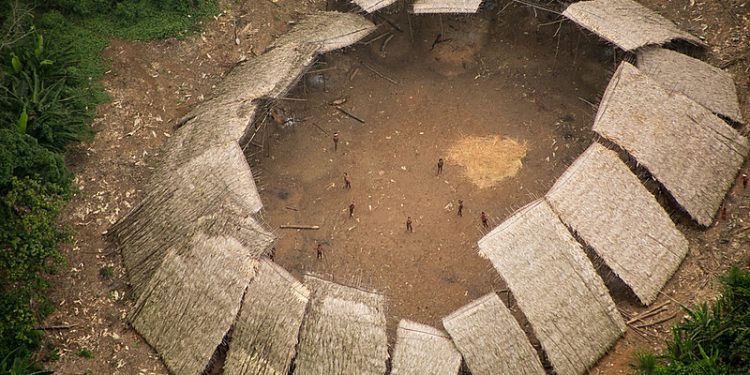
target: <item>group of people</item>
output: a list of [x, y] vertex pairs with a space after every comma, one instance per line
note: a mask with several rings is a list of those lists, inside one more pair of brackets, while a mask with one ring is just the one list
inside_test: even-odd
[[[343, 177], [343, 189], [351, 189], [351, 179], [347, 172], [344, 172]], [[480, 219], [483, 227], [488, 228], [489, 226], [489, 220], [487, 215], [483, 210], [480, 215]], [[411, 233], [413, 232], [413, 222], [411, 217], [407, 215], [406, 224], [406, 232]], [[437, 164], [437, 170], [436, 175], [442, 174], [444, 165], [444, 159], [439, 157]], [[335, 132], [333, 135], [334, 151], [338, 151], [338, 145], [340, 138], [339, 132]], [[458, 202], [457, 215], [461, 217], [463, 216], [464, 203], [459, 198]], [[349, 204], [348, 210], [349, 218], [353, 217], [355, 208], [355, 204], [353, 202]], [[322, 257], [320, 243], [317, 248], [318, 258]]]
[[[351, 180], [349, 174], [344, 171], [343, 178], [343, 189], [351, 189]], [[481, 225], [485, 228], [489, 228], [489, 219], [487, 214], [483, 211], [480, 214]], [[413, 221], [411, 217], [407, 215], [406, 222], [406, 233], [413, 233]], [[437, 168], [436, 175], [442, 174], [444, 165], [444, 158], [439, 158], [437, 162]], [[316, 248], [316, 259], [321, 259], [323, 256], [323, 248], [322, 243], [318, 242]], [[333, 134], [334, 151], [338, 151], [338, 146], [340, 139], [340, 135], [338, 131]], [[463, 217], [464, 201], [459, 199], [458, 201], [457, 214], [459, 217]], [[747, 188], [748, 184], [748, 175], [743, 173], [740, 177], [743, 190]], [[348, 214], [349, 218], [353, 218], [355, 209], [355, 205], [352, 201], [348, 207]], [[720, 209], [720, 219], [725, 220], [726, 218], [726, 206], [722, 205]], [[269, 257], [273, 262], [276, 248], [272, 247], [269, 253]]]
[[[351, 189], [351, 179], [348, 173], [344, 171], [343, 176], [343, 189]], [[489, 228], [489, 221], [488, 216], [483, 210], [480, 215], [481, 224], [485, 228]], [[319, 241], [316, 245], [316, 259], [321, 259], [323, 256], [323, 244]], [[413, 221], [411, 217], [407, 215], [406, 224], [406, 233], [413, 233]], [[338, 146], [340, 139], [340, 133], [336, 131], [333, 135], [334, 152], [338, 150]], [[436, 175], [442, 174], [444, 165], [444, 159], [439, 157], [437, 164], [437, 171]], [[459, 199], [458, 201], [457, 214], [459, 217], [463, 217], [464, 201]], [[348, 207], [348, 214], [349, 218], [353, 218], [356, 205], [352, 201]], [[276, 248], [272, 247], [268, 254], [271, 261], [274, 260]]]

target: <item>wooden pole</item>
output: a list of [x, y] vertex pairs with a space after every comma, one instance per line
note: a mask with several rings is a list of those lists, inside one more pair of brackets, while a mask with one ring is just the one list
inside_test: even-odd
[[293, 229], [312, 230], [316, 230], [320, 229], [320, 227], [316, 225], [302, 225], [290, 224], [288, 225], [280, 225], [279, 228], [282, 229]]

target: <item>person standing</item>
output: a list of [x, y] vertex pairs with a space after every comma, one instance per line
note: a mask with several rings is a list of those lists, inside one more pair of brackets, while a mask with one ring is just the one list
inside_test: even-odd
[[353, 203], [352, 202], [349, 206], [349, 218], [351, 218], [353, 217], [353, 213], [355, 208], [355, 204]]
[[743, 173], [741, 177], [741, 178], [743, 189], [744, 190], [747, 188], [748, 184], [748, 175], [745, 173]]
[[343, 176], [344, 182], [344, 187], [345, 189], [349, 189], [351, 188], [351, 184], [350, 179], [348, 173], [345, 172]]
[[437, 164], [437, 175], [439, 175], [441, 174], [443, 169], [444, 161], [442, 158], [439, 158]]
[[481, 213], [481, 220], [482, 224], [485, 228], [489, 227], [488, 220], [488, 218], [485, 212], [483, 210]]
[[464, 207], [463, 202], [462, 200], [458, 200], [458, 210], [457, 212], [459, 217], [462, 217], [463, 209]]
[[334, 151], [337, 151], [337, 149], [339, 141], [339, 132], [337, 131], [338, 132], [334, 132], [333, 137], [334, 147]]
[[268, 254], [269, 258], [273, 263], [274, 261], [276, 249], [275, 247], [272, 247], [269, 252]]
[[406, 231], [410, 233], [413, 232], [412, 221], [410, 216], [408, 216], [406, 222]]
[[318, 243], [316, 250], [316, 259], [321, 259], [323, 255], [323, 251], [322, 244], [320, 243]]

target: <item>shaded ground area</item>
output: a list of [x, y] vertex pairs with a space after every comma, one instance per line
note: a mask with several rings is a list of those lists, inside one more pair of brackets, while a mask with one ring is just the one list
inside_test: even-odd
[[[344, 281], [379, 287], [389, 286], [403, 297], [401, 308], [396, 305], [399, 297], [390, 296], [391, 313], [433, 323], [441, 316], [471, 298], [468, 286], [474, 285], [474, 294], [503, 286], [488, 275], [489, 265], [476, 258], [475, 241], [481, 234], [478, 211], [487, 210], [494, 225], [547, 188], [553, 180], [589, 142], [594, 109], [583, 102], [597, 103], [614, 61], [597, 56], [612, 49], [564, 22], [558, 34], [554, 16], [522, 6], [500, 0], [492, 11], [499, 16], [480, 27], [443, 19], [443, 29], [437, 16], [411, 17], [415, 32], [414, 55], [410, 58], [408, 21], [398, 20], [405, 33], [396, 32], [380, 56], [384, 37], [366, 47], [325, 58], [339, 70], [329, 72], [325, 88], [308, 85], [309, 102], [281, 102], [293, 117], [312, 117], [294, 130], [280, 132], [271, 150], [275, 160], [263, 160], [265, 170], [277, 162], [301, 170], [282, 150], [311, 156], [298, 162], [316, 166], [319, 171], [304, 171], [290, 184], [288, 202], [311, 208], [297, 212], [280, 208], [283, 202], [272, 194], [286, 185], [271, 183], [282, 178], [261, 171], [268, 216], [280, 222], [317, 219], [329, 229], [313, 234], [282, 233], [290, 245], [279, 246], [279, 261], [297, 269], [331, 274]], [[60, 349], [61, 359], [47, 365], [62, 374], [166, 374], [156, 354], [126, 323], [132, 307], [127, 279], [118, 254], [104, 244], [101, 234], [141, 198], [141, 190], [158, 160], [159, 147], [174, 132], [173, 124], [209, 91], [235, 63], [259, 53], [304, 12], [325, 8], [325, 0], [295, 0], [224, 2], [222, 16], [206, 21], [206, 32], [186, 39], [146, 43], [114, 41], [106, 52], [113, 65], [104, 82], [114, 101], [98, 108], [96, 141], [82, 147], [69, 160], [78, 177], [80, 192], [68, 207], [65, 222], [76, 231], [75, 242], [64, 250], [68, 263], [53, 282], [57, 310], [44, 325], [70, 327], [46, 331], [49, 344]], [[727, 201], [728, 219], [704, 231], [680, 225], [690, 240], [690, 254], [655, 304], [675, 300], [688, 305], [710, 300], [715, 293], [714, 279], [731, 265], [750, 266], [750, 193], [735, 185]], [[708, 42], [707, 61], [734, 74], [745, 118], [750, 118], [748, 99], [750, 18], [742, 1], [640, 1]], [[527, 157], [517, 175], [490, 188], [480, 189], [464, 177], [461, 167], [449, 161], [441, 178], [433, 176], [436, 158], [466, 137], [499, 135], [526, 143]], [[646, 328], [646, 337], [630, 331], [590, 373], [626, 374], [635, 349], [662, 346], [670, 324], [683, 315], [673, 301], [654, 321], [675, 314], [675, 318]], [[393, 269], [402, 266], [389, 258], [399, 256], [411, 266], [404, 273], [376, 270], [374, 254], [356, 261], [345, 254], [359, 255], [365, 244]], [[342, 106], [366, 120], [362, 126], [326, 104], [342, 97], [350, 99]], [[475, 31], [475, 45], [457, 42], [450, 25]], [[332, 237], [323, 262], [315, 262], [313, 240]], [[404, 215], [414, 211], [415, 233], [408, 237], [403, 233]], [[401, 84], [390, 84], [359, 65], [360, 59]], [[340, 190], [341, 170], [354, 172], [351, 191]], [[648, 310], [625, 301], [618, 301], [622, 312], [632, 314]], [[329, 152], [333, 130], [341, 131], [340, 153]], [[305, 201], [291, 193], [300, 186], [310, 186], [313, 192]], [[459, 221], [455, 216], [455, 200], [465, 200], [465, 216]], [[355, 216], [361, 221], [347, 219], [345, 209], [356, 198]], [[464, 262], [483, 273], [471, 282], [472, 274], [462, 271]], [[428, 51], [441, 31], [452, 42], [438, 43], [432, 52]], [[432, 280], [416, 283], [423, 269], [433, 271]], [[83, 347], [92, 350], [94, 357], [88, 360], [75, 354]], [[100, 277], [101, 268], [114, 267], [112, 278]], [[315, 207], [311, 201], [325, 198], [330, 206]], [[377, 234], [394, 231], [388, 245]], [[366, 202], [379, 199], [378, 208], [370, 212]], [[347, 80], [352, 67], [361, 68], [352, 81]], [[350, 262], [352, 269], [337, 268], [335, 262]], [[374, 182], [380, 169], [389, 179]], [[411, 281], [411, 290], [396, 281]], [[336, 189], [324, 190], [329, 183], [337, 183]], [[413, 144], [405, 138], [407, 133], [418, 141]], [[241, 45], [233, 43], [236, 30]], [[453, 201], [453, 212], [443, 208]], [[376, 275], [390, 273], [379, 281]], [[379, 196], [390, 193], [390, 201]]]
[[[413, 43], [409, 31], [400, 32], [385, 25], [369, 39], [375, 41], [326, 57], [290, 96], [308, 101], [281, 101], [275, 105], [287, 118], [302, 119], [297, 125], [276, 126], [269, 158], [257, 157], [266, 216], [273, 228], [290, 223], [320, 225], [320, 231], [278, 230], [276, 261], [298, 275], [308, 272], [326, 275], [340, 282], [374, 288], [388, 296], [392, 329], [401, 317], [440, 327], [440, 319], [462, 305], [489, 292], [505, 289], [491, 265], [477, 255], [476, 243], [486, 230], [481, 225], [480, 212], [486, 211], [492, 228], [516, 209], [544, 194], [552, 183], [591, 141], [590, 122], [594, 110], [584, 101], [592, 101], [604, 87], [608, 74], [602, 63], [610, 60], [595, 44], [582, 42], [577, 51], [557, 54], [547, 47], [556, 28], [536, 30], [539, 21], [524, 9], [518, 9], [499, 19], [490, 13], [474, 17], [426, 17], [412, 20]], [[340, 107], [366, 122], [361, 124], [329, 104], [345, 101]], [[438, 158], [445, 158], [444, 172], [436, 176]], [[409, 24], [404, 14], [392, 16], [399, 25]], [[352, 189], [344, 189], [343, 173], [350, 175]], [[340, 132], [339, 148], [335, 152], [332, 133]], [[406, 232], [406, 217], [412, 218], [414, 233]], [[463, 218], [457, 215], [458, 200], [464, 201]], [[348, 205], [355, 204], [354, 217], [348, 218]], [[322, 260], [315, 256], [319, 242], [323, 250]], [[560, 43], [575, 43], [566, 37]]]

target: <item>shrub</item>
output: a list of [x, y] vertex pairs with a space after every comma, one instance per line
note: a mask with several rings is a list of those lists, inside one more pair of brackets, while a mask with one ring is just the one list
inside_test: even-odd
[[49, 286], [45, 278], [46, 274], [53, 272], [63, 259], [57, 248], [58, 243], [69, 238], [66, 232], [56, 222], [59, 211], [65, 200], [55, 185], [45, 184], [29, 177], [20, 178], [13, 176], [10, 180], [10, 189], [0, 200], [0, 271], [0, 340], [0, 359], [15, 351], [24, 355], [38, 346], [41, 333], [33, 328], [39, 317], [51, 310], [42, 307], [49, 305], [43, 292]]
[[28, 177], [33, 180], [44, 181], [48, 188], [62, 194], [68, 193], [72, 179], [72, 175], [65, 166], [62, 156], [50, 151], [39, 145], [37, 141], [31, 136], [7, 129], [0, 129], [0, 196], [5, 196], [12, 188], [12, 177], [23, 178]]
[[655, 375], [670, 374], [750, 374], [750, 309], [750, 274], [735, 267], [721, 278], [723, 289], [721, 297], [709, 307], [706, 303], [692, 309], [684, 308], [688, 316], [684, 321], [675, 325], [672, 329], [672, 338], [668, 341], [666, 352], [659, 356], [648, 353], [639, 353], [636, 358], [636, 369], [641, 374]]
[[93, 133], [89, 125], [92, 119], [87, 98], [80, 95], [80, 89], [72, 79], [69, 69], [76, 63], [70, 48], [47, 48], [43, 34], [39, 32], [33, 32], [14, 46], [1, 52], [2, 56], [0, 88], [0, 123], [7, 129], [13, 129], [22, 134], [29, 134], [38, 140], [43, 146], [59, 152], [64, 151], [69, 144], [76, 143], [91, 138]]
[[0, 254], [0, 285], [21, 287], [27, 285], [35, 287], [45, 287], [44, 274], [53, 272], [62, 259], [57, 249], [58, 242], [67, 240], [70, 236], [56, 222], [60, 210], [65, 200], [53, 185], [46, 185], [35, 179], [11, 177], [11, 189], [0, 202], [0, 243], [2, 247]]
[[0, 291], [0, 358], [4, 358], [14, 354], [20, 357], [27, 357], [33, 349], [37, 348], [42, 332], [34, 329], [37, 319], [29, 309], [29, 303], [30, 297], [28, 291], [21, 289], [15, 290], [4, 290]]
[[198, 30], [201, 18], [217, 13], [217, 5], [216, 0], [113, 0], [48, 0], [43, 2], [38, 1], [37, 5], [43, 9], [54, 9], [67, 16], [89, 29], [102, 34], [129, 39], [146, 40], [184, 35]]
[[32, 362], [29, 355], [19, 355], [19, 353], [14, 352], [0, 359], [0, 375], [50, 375], [54, 373], [52, 371], [42, 370], [37, 367], [35, 363]]

